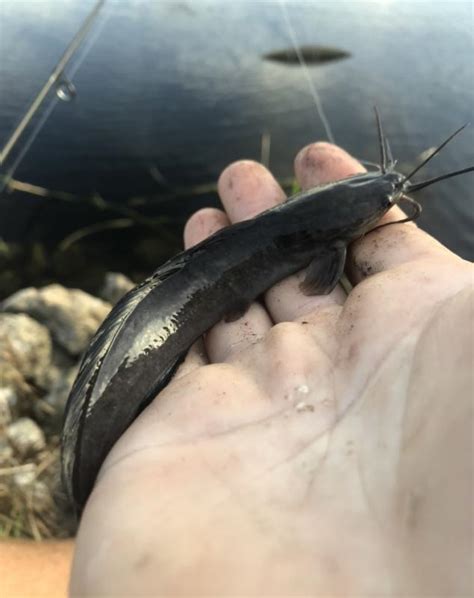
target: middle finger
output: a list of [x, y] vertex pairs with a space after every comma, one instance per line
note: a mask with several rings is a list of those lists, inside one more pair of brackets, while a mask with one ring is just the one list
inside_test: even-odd
[[[231, 222], [238, 222], [255, 216], [259, 213], [276, 205], [286, 200], [286, 196], [283, 190], [268, 170], [258, 163], [249, 161], [241, 161], [232, 164], [221, 175], [218, 186], [220, 197]], [[300, 272], [283, 280], [269, 290], [265, 296], [265, 302], [268, 310], [274, 322], [291, 321], [324, 306], [344, 303], [345, 295], [342, 289], [338, 288], [326, 297], [306, 296], [300, 289], [300, 284], [304, 277], [304, 272]], [[322, 172], [320, 182], [324, 182]]]
[[[306, 275], [304, 270], [284, 279], [267, 291], [265, 299], [267, 307], [275, 322], [290, 321], [318, 312], [324, 308], [343, 304], [347, 295], [339, 284], [333, 291], [327, 295], [307, 295], [301, 291], [300, 287]], [[339, 158], [339, 170], [336, 177], [326, 161], [316, 159], [316, 153], [319, 157], [323, 151], [327, 150], [327, 158], [333, 150], [339, 149], [331, 145], [323, 142], [310, 145], [299, 153], [295, 161], [295, 171], [298, 182], [304, 191], [312, 188], [358, 172], [361, 167], [359, 163], [354, 160], [342, 150], [334, 155], [334, 159]], [[313, 152], [313, 148], [317, 148], [317, 153]]]

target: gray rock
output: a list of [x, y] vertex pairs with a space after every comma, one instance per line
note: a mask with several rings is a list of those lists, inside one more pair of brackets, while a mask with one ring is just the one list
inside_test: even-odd
[[99, 294], [102, 299], [114, 305], [129, 291], [135, 286], [131, 280], [123, 274], [119, 273], [107, 272], [105, 278], [104, 283]]
[[21, 387], [25, 380], [30, 381], [41, 387], [48, 387], [48, 369], [51, 363], [52, 345], [50, 334], [46, 328], [27, 315], [23, 314], [0, 313], [0, 383], [2, 387], [9, 386], [24, 393], [25, 389]]
[[60, 381], [64, 379], [64, 377], [70, 369], [76, 366], [78, 361], [77, 357], [72, 356], [55, 343], [53, 343], [52, 362], [47, 374], [48, 382], [48, 389], [52, 389]]
[[44, 433], [38, 425], [31, 419], [26, 417], [22, 417], [8, 426], [6, 431], [8, 440], [18, 454], [22, 457], [33, 455], [44, 449], [46, 445]]
[[40, 480], [36, 480], [32, 486], [32, 506], [34, 511], [39, 514], [44, 513], [50, 513], [54, 507], [53, 499], [50, 491], [46, 483]]
[[12, 420], [12, 413], [16, 408], [18, 404], [18, 398], [14, 390], [10, 387], [0, 387], [0, 430], [4, 428], [10, 424]]
[[78, 289], [67, 289], [56, 283], [40, 289], [28, 288], [17, 292], [5, 300], [1, 306], [4, 311], [26, 313], [45, 325], [50, 331], [55, 341], [72, 355], [79, 355], [85, 350], [97, 328], [111, 309], [111, 305]]
[[55, 433], [61, 433], [65, 405], [70, 391], [77, 374], [78, 366], [63, 370], [51, 388], [50, 392], [39, 402], [37, 402], [34, 414], [37, 419], [42, 422], [48, 424], [48, 428]]
[[0, 467], [6, 467], [12, 465], [13, 461], [13, 450], [11, 446], [6, 439], [0, 435]]
[[12, 477], [14, 485], [19, 489], [23, 491], [30, 490], [36, 479], [37, 475], [37, 466], [33, 463], [28, 463], [21, 466], [18, 471], [15, 472]]
[[5, 359], [2, 353], [2, 345], [0, 340], [0, 384], [4, 387], [10, 387], [14, 389], [18, 397], [25, 398], [31, 395], [32, 390], [30, 385], [26, 381], [22, 374], [18, 371], [14, 365]]

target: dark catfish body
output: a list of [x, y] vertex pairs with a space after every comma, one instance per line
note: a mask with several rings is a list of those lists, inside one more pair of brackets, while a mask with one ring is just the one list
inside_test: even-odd
[[338, 282], [344, 267], [347, 244], [365, 233], [397, 201], [402, 192], [403, 176], [395, 172], [385, 173], [367, 173], [297, 194], [285, 202], [249, 220], [226, 228], [167, 262], [148, 279], [130, 292], [118, 303], [98, 330], [84, 358], [67, 404], [63, 436], [63, 477], [68, 493], [80, 510], [90, 493], [100, 467], [112, 446], [138, 415], [166, 384], [193, 342], [222, 318], [232, 319], [241, 315], [253, 300], [278, 281], [308, 266], [303, 288], [308, 295], [329, 293]]

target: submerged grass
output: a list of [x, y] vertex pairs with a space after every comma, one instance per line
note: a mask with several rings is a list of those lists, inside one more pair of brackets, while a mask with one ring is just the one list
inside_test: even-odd
[[[76, 527], [75, 519], [71, 511], [67, 508], [59, 486], [59, 442], [57, 437], [49, 442], [46, 448], [36, 459], [21, 463], [18, 462], [0, 469], [0, 538], [29, 538], [39, 541], [44, 539], [61, 538], [69, 537], [74, 534]], [[18, 475], [28, 475], [28, 482], [19, 484], [17, 479]]]
[[[58, 190], [53, 190], [12, 179], [8, 182], [8, 192], [27, 195], [55, 202], [59, 201], [74, 206], [86, 207], [90, 214], [89, 223], [72, 230], [54, 244], [40, 241], [8, 242], [0, 237], [0, 300], [20, 289], [29, 286], [42, 286], [55, 282], [94, 293], [98, 292], [107, 271], [116, 271], [124, 273], [137, 283], [146, 277], [164, 261], [182, 249], [182, 231], [185, 221], [193, 210], [188, 208], [191, 202], [196, 208], [202, 205], [219, 205], [216, 181], [189, 187], [167, 189], [151, 196], [136, 196], [121, 204], [106, 200], [98, 193], [81, 196]], [[290, 195], [300, 190], [292, 176], [278, 182]], [[164, 215], [165, 207], [176, 204], [180, 206], [180, 216]], [[142, 212], [158, 210], [163, 213], [151, 216]]]

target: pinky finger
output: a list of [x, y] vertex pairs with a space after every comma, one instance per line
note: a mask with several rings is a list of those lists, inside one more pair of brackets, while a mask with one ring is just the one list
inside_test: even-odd
[[227, 216], [223, 211], [216, 208], [203, 208], [192, 215], [186, 223], [184, 231], [184, 244], [186, 249], [192, 247], [219, 230], [228, 226], [230, 222]]

